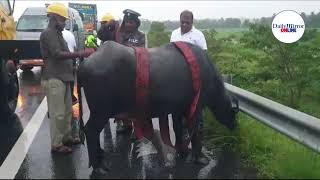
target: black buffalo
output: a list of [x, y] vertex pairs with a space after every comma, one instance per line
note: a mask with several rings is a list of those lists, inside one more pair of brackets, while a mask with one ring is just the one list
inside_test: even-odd
[[[100, 166], [101, 151], [99, 141], [99, 135], [109, 118], [121, 113], [127, 113], [135, 117], [136, 93], [135, 85], [136, 71], [136, 61], [134, 49], [112, 41], [106, 41], [102, 46], [85, 61], [80, 65], [78, 73], [79, 83], [84, 89], [90, 111], [90, 117], [85, 128], [85, 132], [87, 140], [89, 156], [89, 165], [95, 169]], [[193, 90], [191, 75], [189, 68], [183, 56], [173, 43], [171, 43], [160, 47], [147, 49], [150, 55], [150, 85], [149, 108], [148, 117], [158, 117], [172, 113], [173, 115], [174, 123], [179, 124], [187, 111], [192, 101], [195, 94]], [[189, 44], [197, 59], [200, 69], [202, 83], [198, 110], [207, 106], [214, 115], [218, 121], [230, 128], [235, 127], [235, 116], [229, 96], [225, 92], [223, 81], [204, 51], [195, 45]], [[181, 125], [179, 130], [176, 125], [175, 131], [181, 131]], [[178, 139], [176, 143], [180, 143]]]

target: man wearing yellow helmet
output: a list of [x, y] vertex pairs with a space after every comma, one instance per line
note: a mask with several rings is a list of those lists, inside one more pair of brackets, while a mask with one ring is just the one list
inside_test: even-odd
[[73, 139], [70, 135], [70, 125], [72, 117], [72, 104], [70, 88], [70, 82], [73, 81], [73, 65], [72, 60], [79, 57], [88, 57], [93, 51], [70, 52], [66, 43], [63, 37], [62, 32], [65, 26], [65, 22], [68, 17], [68, 10], [62, 3], [53, 3], [47, 7], [47, 12], [49, 19], [49, 23], [47, 28], [40, 34], [40, 49], [44, 63], [44, 66], [42, 70], [42, 79], [41, 83], [47, 98], [48, 109], [50, 120], [51, 149], [53, 153], [68, 153], [72, 152], [72, 149], [64, 144], [71, 143], [77, 143], [80, 141]]

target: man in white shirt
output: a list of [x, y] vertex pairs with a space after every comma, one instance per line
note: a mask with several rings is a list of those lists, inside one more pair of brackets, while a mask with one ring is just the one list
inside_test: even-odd
[[182, 41], [191, 43], [197, 45], [204, 50], [207, 50], [207, 45], [206, 40], [202, 32], [197, 29], [193, 26], [193, 14], [191, 11], [185, 10], [180, 15], [180, 28], [174, 30], [171, 35], [170, 42]]
[[[171, 35], [170, 42], [182, 41], [197, 45], [198, 46], [205, 51], [207, 51], [207, 45], [206, 40], [202, 32], [194, 27], [193, 24], [193, 14], [191, 11], [185, 10], [180, 14], [180, 28], [174, 30]], [[192, 161], [192, 160], [197, 163], [203, 164], [205, 165], [209, 163], [208, 158], [201, 154], [200, 157], [194, 157], [188, 156], [187, 161]], [[199, 126], [200, 134], [202, 134], [203, 124], [203, 119], [202, 110], [201, 113], [196, 114], [199, 121]], [[196, 142], [194, 143], [199, 143], [202, 148], [202, 143], [200, 142]], [[202, 135], [199, 136], [202, 138]]]
[[[73, 33], [68, 30], [64, 29], [62, 32], [63, 37], [67, 44], [68, 48], [70, 52], [74, 52], [75, 51], [77, 47], [75, 38]], [[72, 136], [74, 139], [75, 144], [80, 143], [80, 140], [78, 136], [79, 132], [79, 127], [78, 122], [74, 117], [71, 122], [73, 123], [71, 124], [72, 130]], [[76, 104], [77, 100], [73, 93], [74, 85], [74, 81], [70, 82], [71, 89], [72, 99], [73, 104]], [[73, 63], [73, 67], [74, 65], [74, 68], [76, 63], [74, 59]]]
[[[64, 29], [62, 32], [62, 34], [64, 39], [67, 43], [68, 48], [70, 52], [74, 52], [76, 48], [77, 47], [75, 38], [73, 34], [73, 33], [68, 30]], [[71, 87], [72, 99], [73, 104], [75, 104], [77, 102], [77, 98], [74, 96], [73, 92], [74, 82], [72, 82], [70, 83]], [[75, 66], [75, 60], [73, 65]]]
[[64, 29], [62, 32], [63, 37], [65, 41], [66, 41], [70, 52], [74, 52], [74, 51], [76, 48], [76, 41], [74, 36], [73, 33], [68, 30]]

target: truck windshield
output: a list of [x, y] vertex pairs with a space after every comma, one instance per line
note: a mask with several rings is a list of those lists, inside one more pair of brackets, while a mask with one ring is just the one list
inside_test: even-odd
[[0, 0], [0, 6], [2, 6], [9, 14], [10, 11], [9, 0]]
[[20, 18], [17, 25], [17, 31], [26, 31], [30, 32], [31, 31], [40, 32], [46, 28], [47, 28], [48, 23], [48, 19], [47, 16], [43, 15], [25, 15]]

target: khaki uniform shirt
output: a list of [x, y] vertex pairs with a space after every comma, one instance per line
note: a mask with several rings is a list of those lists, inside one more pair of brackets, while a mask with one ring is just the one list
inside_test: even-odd
[[145, 47], [145, 34], [139, 31], [136, 31], [132, 33], [122, 32], [120, 34], [120, 43], [128, 46], [141, 47]]
[[47, 80], [48, 79], [55, 78], [65, 82], [72, 81], [73, 81], [74, 77], [73, 76], [73, 64], [72, 59], [68, 60], [62, 59], [57, 58], [57, 53], [60, 49], [60, 51], [65, 51], [69, 52], [69, 50], [67, 44], [64, 39], [62, 35], [62, 32], [58, 32], [55, 28], [51, 27], [49, 27], [43, 31], [40, 36], [40, 48], [42, 56], [44, 61], [44, 65], [43, 69], [42, 74], [43, 79]]

